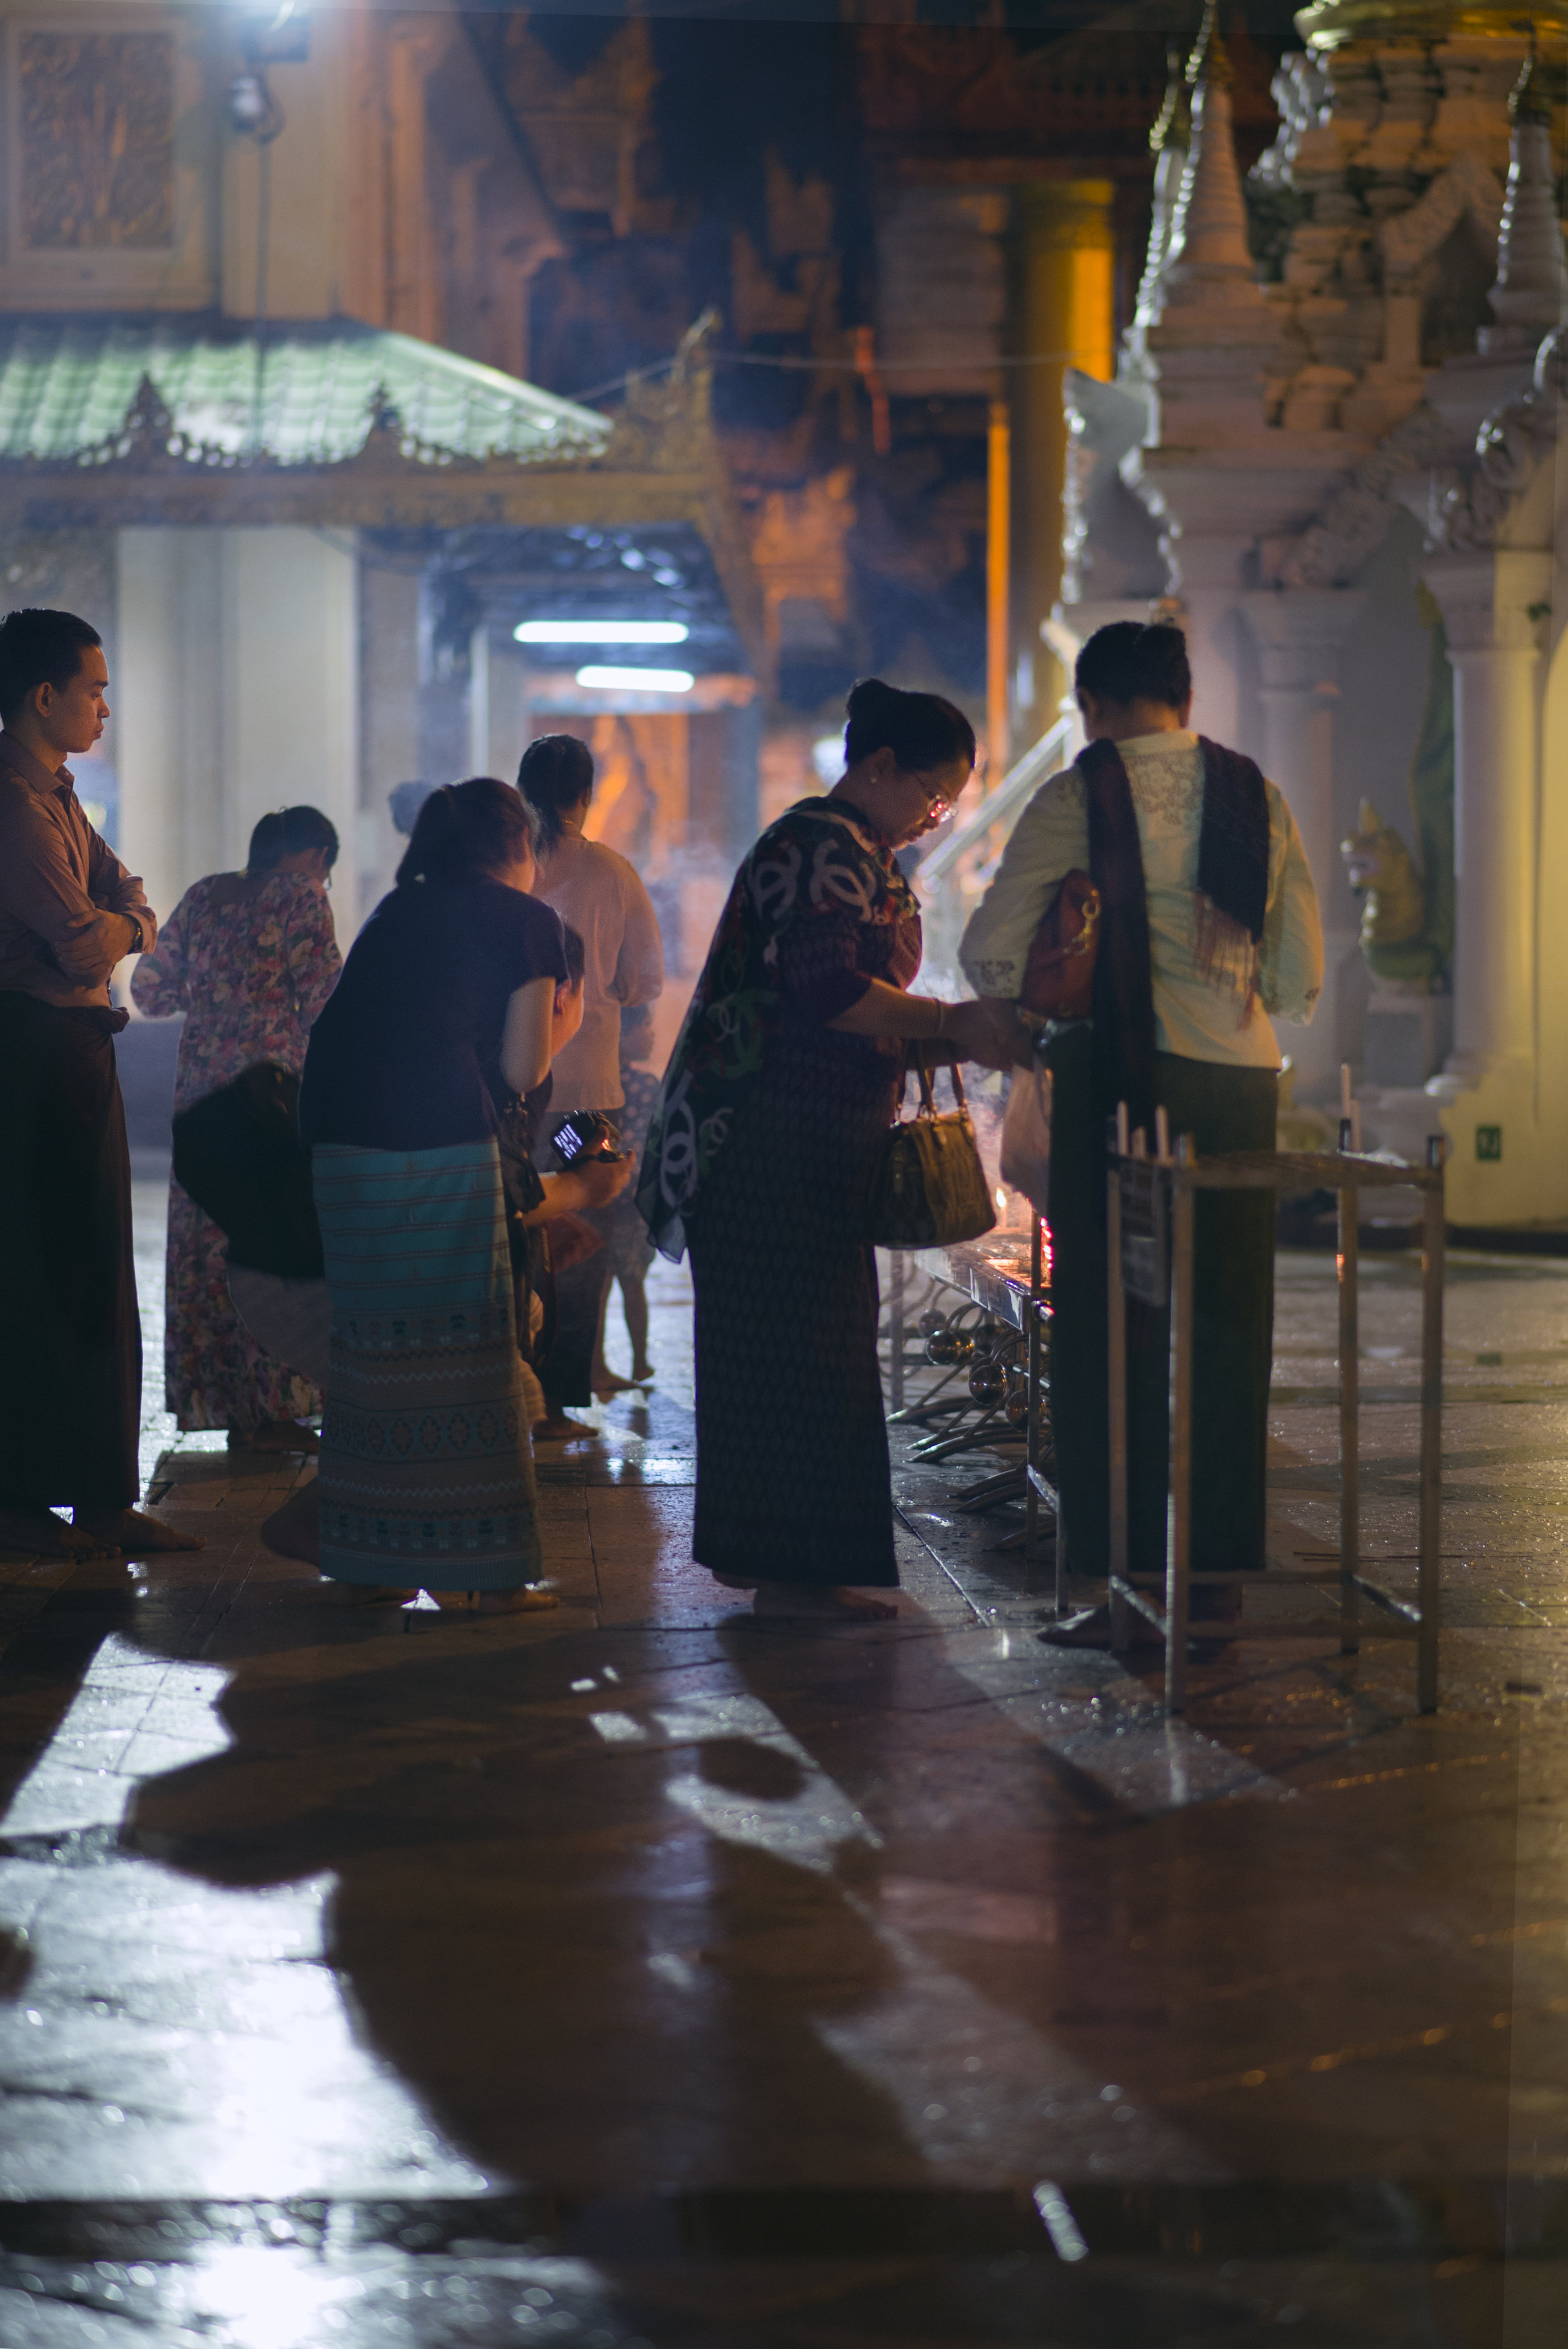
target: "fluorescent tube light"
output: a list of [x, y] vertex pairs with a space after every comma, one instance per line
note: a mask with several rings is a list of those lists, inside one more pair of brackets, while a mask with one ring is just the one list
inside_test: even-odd
[[684, 670], [614, 666], [590, 665], [578, 669], [575, 681], [580, 687], [591, 688], [679, 693], [690, 692], [696, 682], [694, 674]]
[[679, 621], [569, 619], [524, 621], [513, 629], [514, 640], [521, 644], [555, 645], [571, 644], [675, 646], [687, 641], [689, 627]]

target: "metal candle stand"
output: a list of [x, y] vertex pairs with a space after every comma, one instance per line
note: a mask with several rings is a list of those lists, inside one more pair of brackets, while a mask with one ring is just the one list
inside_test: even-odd
[[[1184, 1135], [1171, 1153], [1161, 1109], [1152, 1158], [1140, 1130], [1129, 1143], [1125, 1103], [1119, 1111], [1108, 1178], [1110, 1477], [1110, 1609], [1112, 1650], [1128, 1648], [1133, 1609], [1165, 1636], [1165, 1710], [1184, 1710], [1191, 1589], [1195, 1586], [1244, 1586], [1257, 1578], [1252, 1571], [1191, 1571], [1191, 1477], [1195, 1201], [1200, 1191], [1335, 1189], [1338, 1195], [1338, 1305], [1341, 1485], [1339, 1563], [1336, 1570], [1270, 1569], [1267, 1585], [1337, 1585], [1343, 1655], [1359, 1651], [1359, 1599], [1364, 1597], [1418, 1631], [1418, 1705], [1424, 1713], [1437, 1709], [1439, 1616], [1442, 1333], [1445, 1232], [1443, 1136], [1429, 1137], [1426, 1166], [1394, 1164], [1350, 1152], [1345, 1127], [1341, 1153], [1234, 1153], [1199, 1161]], [[1358, 1200], [1363, 1189], [1405, 1187], [1422, 1193], [1423, 1227], [1418, 1604], [1412, 1607], [1359, 1572], [1358, 1411]], [[1159, 1585], [1128, 1571], [1127, 1298], [1163, 1306], [1169, 1291], [1171, 1309], [1172, 1396], [1168, 1540], [1163, 1609], [1150, 1593]]]

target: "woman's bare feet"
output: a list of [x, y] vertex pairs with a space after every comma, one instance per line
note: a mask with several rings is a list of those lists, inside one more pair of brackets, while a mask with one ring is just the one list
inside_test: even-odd
[[849, 1587], [770, 1581], [756, 1585], [752, 1611], [759, 1617], [825, 1621], [885, 1621], [897, 1618], [897, 1605]]
[[319, 1566], [319, 1498], [316, 1479], [313, 1477], [295, 1490], [283, 1506], [263, 1521], [260, 1530], [263, 1543], [276, 1555]]
[[115, 1552], [135, 1559], [160, 1554], [200, 1550], [205, 1546], [203, 1538], [177, 1529], [153, 1516], [136, 1509], [110, 1510], [87, 1510], [73, 1508], [74, 1526]]
[[0, 1549], [78, 1561], [120, 1554], [116, 1545], [89, 1532], [83, 1524], [68, 1525], [47, 1508], [0, 1508]]
[[506, 1614], [544, 1610], [557, 1607], [560, 1601], [554, 1592], [540, 1587], [523, 1586], [516, 1588], [475, 1592], [444, 1589], [430, 1592], [442, 1611]]

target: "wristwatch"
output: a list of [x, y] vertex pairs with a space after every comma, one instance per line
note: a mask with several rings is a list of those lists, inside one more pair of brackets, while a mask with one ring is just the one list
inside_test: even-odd
[[130, 951], [139, 954], [145, 951], [144, 940], [145, 934], [138, 915], [134, 912], [128, 912], [126, 917], [131, 922], [135, 934], [134, 942]]

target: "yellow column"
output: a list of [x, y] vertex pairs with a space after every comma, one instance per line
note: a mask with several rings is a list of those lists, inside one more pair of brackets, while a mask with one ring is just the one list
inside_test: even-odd
[[1106, 380], [1114, 373], [1114, 272], [1113, 183], [1102, 181], [1034, 182], [1017, 191], [1015, 218], [1015, 358], [1009, 372], [1013, 419], [1014, 529], [1012, 751], [1016, 758], [1054, 723], [1067, 678], [1038, 632], [1061, 593], [1063, 502], [1068, 439], [1063, 407], [1063, 377], [1068, 365]]
[[1006, 772], [1010, 685], [1011, 501], [1010, 421], [1007, 405], [999, 399], [991, 404], [988, 438], [986, 671], [987, 746], [985, 789], [994, 789]]

